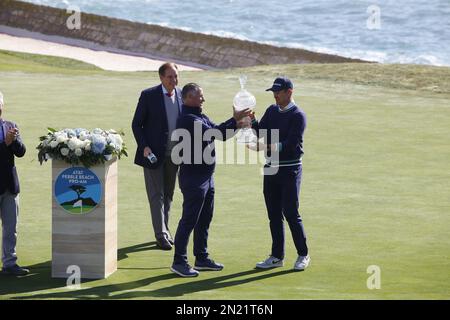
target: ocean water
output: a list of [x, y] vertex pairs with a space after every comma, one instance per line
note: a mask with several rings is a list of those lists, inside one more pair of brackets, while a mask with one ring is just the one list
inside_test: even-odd
[[348, 1], [308, 0], [261, 1], [249, 0], [173, 0], [69, 0], [25, 0], [29, 2], [62, 8], [66, 8], [70, 5], [79, 7], [81, 11], [197, 32], [260, 42], [286, 47], [302, 48], [320, 52], [336, 54], [343, 56], [387, 63], [408, 63], [450, 66], [450, 0], [389, 0], [385, 1], [355, 0]]

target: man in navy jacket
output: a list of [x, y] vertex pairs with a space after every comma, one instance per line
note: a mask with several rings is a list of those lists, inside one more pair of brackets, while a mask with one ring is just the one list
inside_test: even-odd
[[[132, 122], [132, 129], [137, 145], [137, 149], [134, 161], [136, 165], [143, 167], [146, 189], [149, 202], [154, 232], [157, 244], [162, 250], [172, 250], [173, 240], [169, 228], [169, 219], [178, 168], [172, 161], [170, 155], [174, 144], [170, 138], [176, 127], [176, 122], [181, 112], [181, 91], [177, 88], [178, 80], [178, 67], [172, 63], [165, 63], [159, 69], [161, 84], [142, 91]], [[158, 161], [153, 163], [149, 160], [149, 155], [154, 155]]]
[[[252, 127], [260, 138], [262, 134], [262, 129], [265, 130], [265, 143], [259, 143], [258, 150], [267, 151], [268, 161], [265, 168], [263, 191], [270, 224], [270, 228], [272, 239], [272, 248], [271, 255], [265, 260], [257, 263], [256, 268], [265, 269], [284, 266], [285, 252], [284, 217], [288, 223], [298, 255], [294, 265], [294, 270], [301, 271], [308, 267], [310, 260], [303, 224], [298, 211], [299, 205], [299, 196], [302, 172], [303, 136], [306, 125], [306, 117], [304, 113], [295, 103], [292, 98], [293, 90], [293, 84], [291, 80], [285, 77], [278, 77], [267, 91], [272, 91], [275, 99], [276, 103], [268, 107], [260, 121], [256, 121], [253, 114], [249, 117], [253, 118]], [[278, 141], [272, 141], [272, 136], [278, 136]]]
[[[182, 157], [180, 166], [179, 183], [183, 196], [183, 208], [182, 217], [179, 222], [175, 238], [175, 253], [171, 271], [183, 277], [194, 277], [199, 275], [198, 270], [210, 270], [219, 271], [223, 269], [223, 265], [215, 262], [210, 258], [207, 250], [208, 230], [213, 215], [215, 190], [213, 175], [215, 167], [214, 138], [224, 140], [234, 135], [227, 135], [227, 130], [234, 131], [237, 127], [237, 122], [249, 115], [250, 110], [234, 111], [233, 117], [218, 125], [214, 124], [203, 112], [202, 106], [205, 100], [203, 96], [203, 91], [195, 82], [185, 85], [182, 92], [183, 104], [182, 114], [177, 122], [177, 131], [185, 131], [190, 138], [186, 150], [182, 150]], [[187, 247], [190, 235], [194, 231], [194, 242], [195, 270], [188, 264], [187, 253]], [[217, 135], [210, 134], [215, 131]], [[200, 148], [196, 148], [197, 143]], [[207, 153], [209, 157], [205, 157]]]
[[25, 275], [30, 271], [17, 265], [16, 242], [17, 244], [17, 228], [19, 209], [19, 197], [20, 187], [14, 159], [15, 157], [23, 157], [25, 153], [26, 149], [20, 137], [18, 128], [15, 123], [1, 119], [4, 104], [3, 100], [3, 96], [0, 91], [0, 214], [2, 222], [2, 260], [3, 266], [2, 273], [12, 275]]

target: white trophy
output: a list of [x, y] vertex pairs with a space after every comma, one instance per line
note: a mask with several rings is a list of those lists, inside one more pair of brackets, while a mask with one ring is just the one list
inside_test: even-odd
[[[247, 91], [244, 87], [247, 81], [247, 77], [245, 75], [241, 75], [239, 78], [241, 89], [235, 96], [233, 100], [233, 104], [236, 110], [239, 111], [249, 108], [247, 109], [253, 110], [256, 106], [256, 99], [251, 93]], [[241, 129], [238, 133], [236, 138], [238, 143], [251, 143], [256, 141], [257, 137], [253, 133], [251, 127], [245, 127]]]

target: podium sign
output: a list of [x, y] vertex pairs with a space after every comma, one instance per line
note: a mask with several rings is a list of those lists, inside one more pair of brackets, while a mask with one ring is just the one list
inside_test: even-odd
[[107, 277], [117, 270], [117, 176], [118, 172], [117, 157], [101, 165], [97, 165], [90, 168], [72, 166], [62, 161], [52, 160], [52, 278], [67, 278], [72, 274], [67, 271], [75, 266], [81, 271], [81, 278], [92, 279], [102, 279]]

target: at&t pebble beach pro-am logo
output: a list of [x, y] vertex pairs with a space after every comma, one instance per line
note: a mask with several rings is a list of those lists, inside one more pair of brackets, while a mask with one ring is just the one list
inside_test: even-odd
[[100, 202], [102, 193], [102, 187], [100, 181], [94, 172], [84, 167], [73, 167], [64, 170], [60, 173], [55, 182], [54, 190], [57, 203], [66, 211], [72, 214], [86, 214], [92, 211]]

